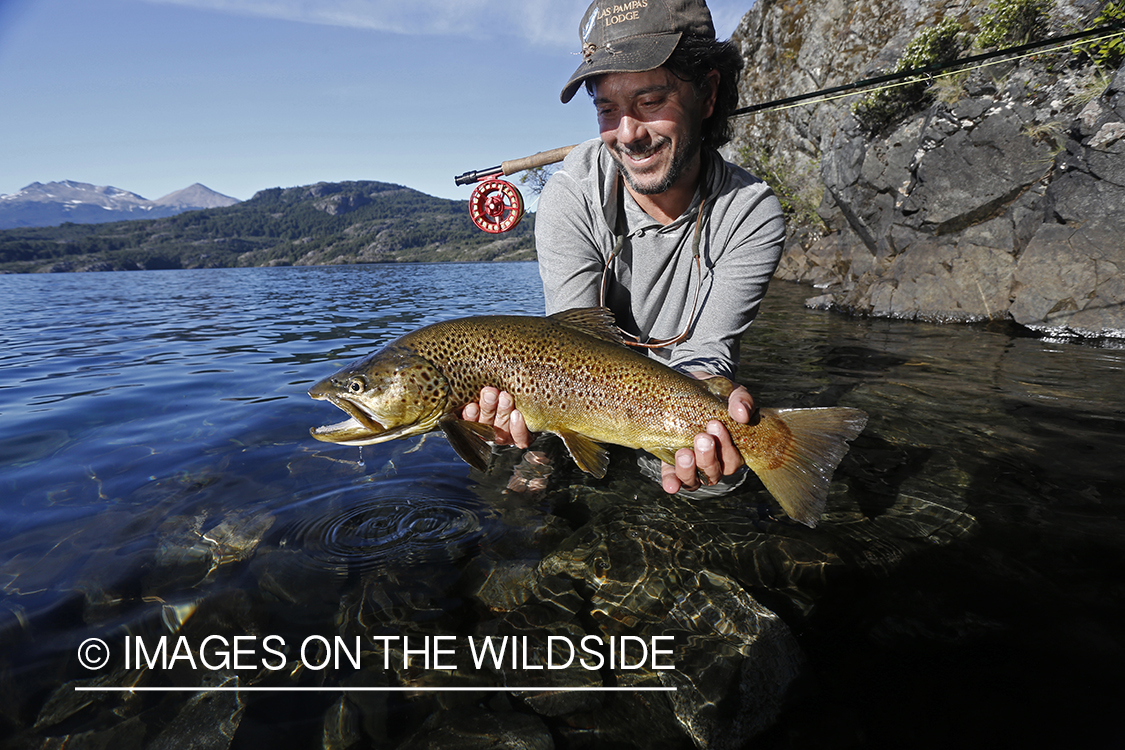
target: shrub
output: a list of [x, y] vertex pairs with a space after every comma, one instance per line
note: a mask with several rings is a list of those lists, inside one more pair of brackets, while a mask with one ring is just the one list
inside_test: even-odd
[[738, 162], [769, 185], [778, 198], [790, 229], [795, 232], [806, 232], [818, 236], [823, 235], [825, 231], [824, 222], [816, 211], [824, 192], [824, 185], [816, 176], [793, 169], [766, 147], [747, 145], [738, 151]]
[[1054, 8], [1054, 0], [992, 0], [980, 22], [981, 30], [976, 40], [976, 45], [981, 48], [1017, 45], [1040, 40], [1046, 37], [1049, 30], [1049, 17]]
[[[930, 98], [928, 92], [931, 81], [926, 75], [919, 75], [891, 88], [879, 90], [865, 96], [853, 106], [853, 111], [861, 124], [869, 133], [877, 133], [926, 104]], [[896, 73], [936, 65], [945, 64], [954, 61], [964, 47], [960, 25], [955, 19], [947, 18], [937, 25], [919, 32], [908, 44], [891, 72]]]
[[[1100, 68], [1110, 70], [1116, 70], [1125, 58], [1125, 39], [1121, 35], [1100, 41], [1075, 45], [1073, 51], [1086, 57]], [[1125, 27], [1125, 0], [1114, 0], [1105, 5], [1101, 11], [1091, 22], [1091, 27], [1096, 27], [1114, 24]]]

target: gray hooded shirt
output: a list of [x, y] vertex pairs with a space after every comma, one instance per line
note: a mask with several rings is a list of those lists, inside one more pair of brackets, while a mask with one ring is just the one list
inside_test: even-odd
[[[737, 367], [740, 338], [754, 318], [781, 256], [786, 233], [779, 200], [765, 183], [708, 148], [702, 152], [707, 199], [704, 207], [699, 248], [702, 273], [700, 284], [693, 259], [692, 243], [701, 201], [700, 190], [684, 214], [665, 227], [643, 211], [622, 184], [617, 167], [600, 139], [592, 139], [573, 149], [542, 191], [535, 226], [536, 245], [548, 314], [573, 308], [597, 306], [603, 273], [615, 243], [620, 207], [625, 209], [620, 228], [626, 239], [611, 269], [606, 301], [620, 327], [644, 340], [676, 338], [690, 323], [688, 338], [667, 348], [648, 350], [650, 355], [681, 371], [702, 371], [733, 379]], [[698, 286], [699, 294], [694, 320], [691, 311]]]

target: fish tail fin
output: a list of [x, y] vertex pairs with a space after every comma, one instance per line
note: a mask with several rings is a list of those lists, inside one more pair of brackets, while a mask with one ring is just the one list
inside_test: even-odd
[[823, 511], [832, 475], [848, 449], [847, 442], [856, 437], [866, 425], [867, 415], [861, 410], [843, 407], [798, 409], [761, 409], [759, 423], [735, 429], [735, 440], [747, 466], [753, 470], [788, 515], [795, 520], [811, 527], [815, 526]]

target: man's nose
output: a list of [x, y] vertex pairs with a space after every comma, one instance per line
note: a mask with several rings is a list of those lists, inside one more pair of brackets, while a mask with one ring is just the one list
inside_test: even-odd
[[647, 136], [647, 130], [643, 122], [627, 114], [622, 116], [618, 124], [617, 133], [617, 137], [618, 141], [624, 144], [629, 144], [634, 143], [643, 139]]

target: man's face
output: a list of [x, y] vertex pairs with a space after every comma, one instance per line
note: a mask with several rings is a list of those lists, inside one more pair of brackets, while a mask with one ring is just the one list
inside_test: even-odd
[[689, 175], [694, 179], [692, 168], [696, 165], [701, 143], [701, 123], [713, 112], [713, 96], [698, 97], [690, 83], [680, 80], [664, 68], [638, 73], [614, 73], [601, 76], [593, 82], [593, 95], [601, 136], [631, 189], [638, 194], [653, 195], [664, 192]]

